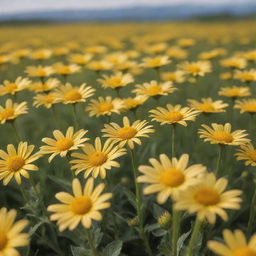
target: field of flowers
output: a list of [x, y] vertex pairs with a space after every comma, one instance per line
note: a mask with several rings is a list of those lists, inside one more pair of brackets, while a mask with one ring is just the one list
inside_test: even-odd
[[256, 116], [256, 36], [255, 23], [251, 21], [222, 23], [148, 23], [40, 25], [15, 27], [1, 26], [0, 52], [0, 256], [145, 256], [214, 256], [256, 256], [256, 187], [255, 182], [256, 150], [255, 146]]

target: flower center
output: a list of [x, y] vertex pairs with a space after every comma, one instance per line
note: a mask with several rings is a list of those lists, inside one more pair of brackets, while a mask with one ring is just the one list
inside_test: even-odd
[[243, 108], [245, 110], [243, 111], [252, 112], [256, 112], [256, 104], [250, 103], [246, 103], [248, 104], [245, 104]]
[[99, 106], [99, 112], [103, 113], [106, 112], [111, 111], [113, 108], [114, 107], [112, 103], [108, 102], [102, 102]]
[[19, 170], [24, 166], [25, 162], [25, 160], [19, 156], [10, 156], [6, 162], [7, 169], [13, 172], [15, 172]]
[[43, 77], [47, 76], [47, 72], [43, 69], [38, 69], [37, 72], [37, 76], [42, 77]]
[[149, 66], [155, 67], [163, 65], [162, 64], [161, 59], [160, 58], [157, 58], [149, 60], [148, 65], [149, 63]]
[[254, 75], [249, 73], [246, 73], [244, 74], [240, 77], [246, 81], [252, 81], [256, 78], [255, 77]]
[[73, 140], [68, 138], [64, 138], [62, 139], [58, 141], [57, 140], [56, 146], [59, 151], [65, 151], [71, 148], [74, 144]]
[[4, 250], [8, 242], [8, 240], [5, 234], [1, 234], [0, 232], [0, 252], [3, 251], [3, 248]]
[[256, 161], [256, 149], [254, 150], [253, 150], [247, 153], [248, 156], [251, 160]]
[[82, 97], [81, 93], [80, 93], [76, 90], [71, 90], [67, 92], [66, 92], [64, 96], [65, 99], [69, 101], [76, 101], [81, 99]]
[[199, 73], [201, 70], [200, 66], [196, 65], [189, 65], [188, 67], [188, 71], [191, 73]]
[[220, 142], [227, 143], [231, 143], [233, 140], [233, 136], [231, 134], [224, 131], [215, 131], [213, 135], [214, 139], [215, 139]]
[[76, 198], [72, 201], [72, 202], [70, 206], [71, 207], [71, 211], [79, 215], [83, 215], [89, 212], [92, 207], [92, 202], [90, 198], [86, 196], [81, 196]]
[[233, 253], [234, 253], [234, 256], [256, 256], [256, 251], [250, 248], [244, 247], [245, 248], [241, 248], [235, 249]]
[[205, 103], [198, 105], [198, 109], [204, 112], [211, 112], [215, 110], [214, 106], [212, 105], [214, 104], [208, 103]]
[[169, 112], [165, 114], [165, 119], [171, 122], [177, 122], [181, 120], [182, 120], [183, 116], [180, 112], [176, 111], [172, 111], [174, 112]]
[[58, 73], [59, 72], [61, 74], [66, 75], [70, 74], [71, 71], [69, 67], [67, 66], [63, 66], [59, 67]]
[[107, 82], [112, 86], [117, 87], [121, 85], [121, 81], [120, 77], [111, 77], [113, 78], [109, 78]]
[[203, 188], [196, 192], [195, 196], [194, 194], [194, 199], [200, 204], [205, 205], [203, 206], [208, 206], [215, 205], [220, 202], [220, 197], [218, 193], [213, 189], [209, 188]]
[[184, 183], [185, 179], [185, 177], [182, 171], [177, 169], [173, 169], [175, 168], [171, 169], [168, 169], [161, 172], [160, 177], [160, 183], [161, 183], [167, 186], [172, 187], [177, 187]]
[[135, 128], [128, 126], [126, 127], [124, 127], [120, 129], [119, 128], [118, 135], [121, 139], [125, 139], [124, 140], [133, 138], [137, 133], [137, 130]]
[[6, 109], [4, 109], [1, 113], [1, 118], [4, 119], [9, 119], [13, 117], [14, 115], [14, 111], [15, 113], [14, 109], [10, 108]]
[[128, 108], [132, 108], [136, 107], [139, 103], [137, 100], [133, 99], [126, 99], [124, 102], [124, 103]]
[[5, 91], [8, 93], [10, 93], [16, 90], [14, 89], [17, 89], [17, 85], [14, 83], [10, 83], [5, 86]]
[[44, 99], [45, 103], [52, 103], [54, 99], [53, 95], [49, 94], [47, 95], [46, 95]]
[[227, 93], [228, 96], [231, 97], [235, 97], [240, 95], [240, 90], [237, 88], [232, 88], [234, 89], [230, 89]]
[[154, 86], [150, 86], [147, 90], [147, 94], [153, 96], [159, 94], [161, 91], [161, 87], [158, 85], [152, 85]]
[[97, 166], [99, 166], [105, 163], [107, 160], [108, 159], [106, 154], [102, 152], [95, 152], [89, 156], [89, 161], [92, 165]]

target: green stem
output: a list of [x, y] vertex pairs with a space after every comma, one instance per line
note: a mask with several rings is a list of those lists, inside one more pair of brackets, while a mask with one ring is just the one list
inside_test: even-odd
[[179, 235], [180, 227], [180, 214], [177, 210], [176, 212], [173, 208], [173, 213], [172, 230], [172, 256], [177, 256], [177, 244]]
[[172, 157], [175, 157], [176, 153], [175, 152], [175, 142], [176, 128], [174, 123], [172, 126], [172, 139], [171, 137], [172, 143], [171, 141], [172, 145], [171, 143], [171, 149]]
[[17, 126], [15, 122], [16, 121], [11, 121], [11, 124], [13, 128], [17, 142], [19, 143], [21, 140], [21, 138], [19, 134]]
[[72, 111], [75, 127], [76, 128], [78, 128], [78, 122], [76, 110], [76, 103], [70, 105], [72, 105]]
[[251, 202], [250, 213], [249, 218], [247, 231], [247, 235], [250, 236], [252, 232], [253, 227], [256, 214], [256, 191], [255, 189], [254, 194]]
[[54, 103], [51, 108], [53, 115], [56, 127], [57, 128], [59, 128], [60, 127], [59, 122], [59, 120], [57, 114], [56, 109], [54, 105]]
[[140, 236], [144, 243], [145, 248], [148, 255], [153, 256], [152, 251], [149, 244], [148, 239], [145, 233], [143, 221], [142, 207], [140, 187], [138, 182], [137, 181], [137, 171], [135, 165], [135, 160], [134, 151], [132, 150], [130, 150], [131, 159], [132, 163], [134, 179], [136, 196], [136, 208], [138, 219], [139, 228], [139, 232]]
[[97, 256], [99, 255], [93, 241], [91, 234], [89, 229], [86, 229], [86, 232], [88, 243], [92, 251], [93, 256]]
[[214, 174], [217, 176], [221, 166], [221, 160], [224, 149], [224, 145], [219, 145], [219, 151], [217, 160], [216, 167]]
[[190, 256], [194, 255], [193, 254], [193, 250], [195, 246], [195, 242], [198, 234], [200, 230], [202, 222], [197, 218], [196, 217], [196, 221], [194, 225], [192, 234], [189, 242], [187, 254], [185, 255]]
[[20, 185], [19, 183], [19, 188], [24, 199], [27, 204], [29, 204], [29, 202], [30, 204], [29, 199], [25, 191], [22, 182]]

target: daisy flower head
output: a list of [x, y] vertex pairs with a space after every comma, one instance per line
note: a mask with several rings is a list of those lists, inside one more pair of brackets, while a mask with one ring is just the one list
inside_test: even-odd
[[235, 57], [229, 57], [231, 58], [227, 58], [220, 61], [220, 65], [223, 67], [225, 67], [235, 69], [242, 69], [246, 67], [247, 66], [247, 62], [245, 58]]
[[89, 143], [85, 143], [82, 148], [83, 153], [72, 153], [72, 158], [75, 158], [70, 161], [72, 165], [71, 170], [75, 170], [76, 175], [85, 170], [84, 177], [86, 178], [92, 173], [93, 178], [97, 178], [100, 174], [100, 177], [104, 179], [106, 176], [106, 170], [110, 170], [113, 167], [120, 167], [120, 165], [115, 159], [127, 153], [125, 149], [114, 145], [115, 143], [108, 139], [103, 145], [99, 137], [96, 137], [94, 145]]
[[56, 88], [60, 85], [60, 81], [58, 79], [54, 78], [50, 78], [43, 82], [39, 81], [31, 83], [29, 87], [29, 90], [34, 92], [37, 93], [44, 92], [48, 92]]
[[26, 78], [19, 77], [14, 81], [12, 82], [7, 80], [3, 81], [3, 85], [0, 85], [0, 95], [4, 95], [8, 94], [15, 95], [16, 93], [25, 89], [27, 89], [31, 82], [30, 80]]
[[207, 245], [209, 249], [217, 255], [222, 256], [255, 256], [256, 254], [256, 235], [254, 235], [247, 241], [245, 234], [240, 230], [236, 230], [233, 232], [227, 229], [226, 228], [223, 232], [223, 239], [225, 243], [220, 242], [216, 241], [208, 241]]
[[188, 100], [190, 107], [195, 109], [203, 113], [218, 113], [225, 112], [225, 108], [229, 105], [220, 100], [215, 101], [211, 98], [202, 98], [201, 101], [199, 101], [191, 99]]
[[159, 55], [159, 56], [143, 58], [143, 63], [141, 65], [142, 67], [149, 68], [160, 68], [160, 67], [168, 65], [168, 64], [172, 62], [170, 61], [168, 56], [163, 56]]
[[66, 76], [74, 74], [80, 72], [81, 68], [79, 65], [75, 64], [70, 64], [66, 65], [62, 63], [54, 63], [56, 64], [52, 64], [54, 65], [52, 66], [56, 74], [63, 75], [61, 76]]
[[197, 218], [201, 221], [206, 220], [213, 225], [216, 221], [216, 215], [219, 215], [224, 221], [228, 221], [228, 215], [224, 209], [231, 209], [236, 210], [240, 209], [240, 203], [242, 200], [240, 197], [243, 191], [239, 190], [226, 190], [228, 184], [228, 180], [224, 178], [217, 179], [213, 173], [208, 173], [203, 177], [201, 177], [201, 181], [178, 194], [174, 198], [175, 201], [174, 205], [174, 209], [179, 210], [185, 210], [192, 214], [197, 213]]
[[221, 124], [213, 123], [210, 127], [204, 124], [202, 125], [203, 129], [199, 129], [198, 133], [200, 134], [200, 138], [204, 138], [204, 142], [209, 142], [212, 144], [230, 145], [235, 146], [242, 145], [248, 143], [250, 140], [248, 138], [244, 138], [249, 134], [246, 134], [246, 130], [236, 130], [232, 132], [231, 129], [231, 124], [227, 123], [223, 125]]
[[84, 228], [88, 229], [92, 226], [92, 221], [102, 221], [102, 215], [100, 211], [110, 207], [110, 203], [107, 201], [112, 197], [112, 193], [103, 193], [105, 185], [102, 183], [94, 187], [94, 182], [93, 178], [89, 178], [85, 185], [83, 189], [78, 179], [74, 179], [72, 183], [72, 187], [73, 195], [66, 192], [60, 192], [55, 195], [56, 199], [61, 202], [58, 204], [54, 204], [49, 206], [47, 210], [54, 213], [50, 217], [51, 221], [57, 221], [57, 225], [58, 225], [61, 232], [66, 229], [73, 230], [81, 223]]
[[147, 126], [148, 122], [144, 120], [145, 121], [138, 120], [134, 122], [131, 124], [127, 116], [123, 117], [123, 124], [124, 125], [120, 126], [116, 123], [105, 124], [104, 129], [100, 130], [103, 132], [103, 137], [108, 137], [112, 141], [119, 144], [120, 148], [121, 147], [125, 146], [127, 143], [130, 149], [134, 149], [134, 143], [141, 145], [141, 140], [138, 138], [143, 137], [149, 137], [148, 133], [150, 133], [154, 132], [154, 129], [152, 129], [152, 125], [148, 125]]
[[186, 73], [188, 75], [190, 75], [194, 77], [203, 76], [206, 74], [204, 73], [208, 73], [212, 71], [211, 63], [208, 61], [202, 61], [188, 62], [189, 61], [182, 63], [179, 65], [179, 69], [180, 69]]
[[112, 113], [116, 113], [119, 114], [124, 107], [123, 101], [121, 99], [117, 98], [112, 99], [112, 97], [110, 96], [108, 96], [104, 98], [102, 97], [98, 97], [98, 99], [92, 99], [86, 109], [84, 110], [89, 112], [89, 116], [94, 116], [111, 115]]
[[250, 83], [256, 81], [256, 71], [255, 69], [252, 69], [243, 71], [239, 70], [236, 70], [234, 77], [236, 79], [240, 80], [242, 82]]
[[49, 76], [53, 74], [54, 73], [54, 69], [50, 66], [44, 66], [38, 65], [40, 66], [31, 66], [27, 67], [25, 71], [29, 76], [30, 77], [37, 77], [41, 79], [44, 79]]
[[177, 88], [173, 87], [173, 83], [171, 82], [162, 82], [160, 83], [154, 80], [153, 80], [148, 83], [144, 83], [141, 85], [139, 84], [135, 85], [135, 89], [131, 91], [133, 92], [131, 93], [135, 93], [135, 94], [149, 97], [152, 96], [152, 97], [165, 96], [177, 90]]
[[64, 157], [68, 154], [67, 153], [71, 151], [76, 150], [81, 147], [83, 147], [84, 143], [89, 140], [88, 138], [84, 138], [84, 136], [87, 132], [88, 131], [82, 129], [74, 133], [74, 127], [70, 126], [67, 130], [65, 135], [59, 130], [54, 130], [53, 133], [54, 139], [52, 138], [43, 138], [42, 140], [46, 145], [41, 146], [40, 149], [40, 153], [43, 154], [52, 154], [49, 158], [49, 162], [51, 162], [53, 158], [57, 155], [61, 155], [59, 156]]
[[85, 65], [92, 59], [93, 55], [91, 54], [72, 54], [69, 58], [69, 62], [80, 65]]
[[23, 247], [28, 245], [29, 243], [29, 234], [25, 233], [21, 233], [24, 228], [28, 225], [28, 221], [24, 219], [15, 222], [15, 221], [17, 214], [16, 210], [13, 209], [9, 211], [6, 211], [8, 210], [4, 207], [0, 209], [0, 255], [3, 256], [20, 256], [20, 254], [16, 248], [19, 247]]
[[158, 107], [155, 109], [148, 111], [152, 114], [149, 116], [153, 118], [151, 119], [160, 123], [160, 125], [169, 124], [179, 124], [185, 126], [187, 126], [187, 121], [195, 121], [196, 116], [199, 115], [200, 111], [187, 107], [183, 107], [180, 105], [174, 105], [168, 104], [167, 103], [166, 108]]
[[109, 70], [113, 67], [113, 64], [104, 60], [99, 60], [101, 61], [92, 61], [87, 64], [87, 68], [90, 70], [97, 72]]
[[233, 86], [229, 87], [223, 87], [218, 91], [218, 95], [226, 97], [235, 99], [239, 97], [243, 97], [250, 96], [251, 94], [251, 92], [249, 88], [248, 87], [236, 86]]
[[190, 186], [194, 185], [198, 182], [198, 178], [207, 170], [203, 165], [199, 164], [188, 166], [189, 158], [189, 154], [183, 154], [179, 159], [175, 158], [169, 159], [167, 155], [161, 153], [160, 157], [160, 161], [154, 158], [148, 159], [152, 166], [139, 166], [138, 170], [143, 174], [137, 178], [137, 182], [143, 183], [150, 184], [144, 188], [144, 194], [148, 194], [157, 193], [157, 202], [161, 204], [165, 203], [169, 197], [179, 193], [181, 191], [186, 190]]
[[236, 154], [235, 155], [237, 156], [237, 160], [241, 160], [245, 161], [245, 165], [248, 166], [248, 165], [255, 166], [256, 166], [256, 150], [252, 144], [250, 143], [242, 145], [241, 145], [239, 149], [238, 149]]
[[134, 79], [131, 74], [125, 73], [127, 74], [123, 74], [122, 72], [118, 72], [114, 74], [109, 76], [105, 75], [103, 75], [103, 79], [98, 79], [97, 81], [101, 84], [103, 88], [109, 88], [116, 89], [121, 87], [125, 87], [126, 86], [134, 81]]
[[177, 46], [172, 46], [174, 47], [169, 48], [166, 53], [167, 55], [168, 56], [175, 59], [186, 59], [188, 56], [188, 51], [181, 48]]
[[176, 83], [183, 83], [185, 80], [185, 72], [180, 70], [175, 70], [177, 71], [169, 72], [165, 72], [161, 73], [161, 78], [166, 81], [170, 81]]
[[55, 90], [53, 94], [56, 99], [57, 102], [61, 102], [65, 104], [72, 104], [80, 102], [85, 102], [87, 98], [88, 98], [94, 95], [95, 89], [94, 89], [90, 86], [89, 86], [84, 83], [82, 85], [78, 86], [73, 86], [69, 83], [66, 83], [66, 84], [59, 87]]
[[52, 51], [49, 49], [39, 49], [35, 50], [31, 52], [30, 52], [29, 56], [31, 59], [38, 60], [42, 60], [49, 59], [52, 55]]
[[0, 121], [2, 125], [8, 121], [12, 121], [18, 117], [19, 116], [28, 113], [27, 110], [28, 110], [27, 106], [27, 102], [15, 103], [10, 99], [7, 99], [4, 107], [2, 106], [0, 106]]
[[240, 100], [236, 100], [234, 107], [236, 109], [240, 109], [240, 113], [246, 113], [255, 114], [256, 112], [256, 99], [244, 99]]
[[14, 176], [14, 178], [18, 184], [21, 184], [21, 176], [22, 176], [28, 179], [29, 175], [28, 171], [37, 171], [38, 167], [33, 164], [32, 163], [37, 160], [40, 156], [38, 153], [32, 154], [32, 153], [34, 149], [34, 145], [30, 145], [29, 146], [27, 142], [20, 142], [18, 145], [17, 149], [15, 148], [13, 144], [8, 144], [7, 147], [7, 151], [0, 150], [0, 180], [3, 180], [3, 185], [7, 185], [10, 181]]
[[53, 93], [50, 93], [46, 94], [39, 94], [35, 95], [33, 99], [34, 99], [33, 106], [35, 106], [37, 108], [42, 105], [47, 108], [51, 108], [53, 104], [56, 104], [57, 102], [55, 95]]
[[137, 95], [139, 96], [125, 98], [123, 99], [124, 109], [127, 110], [134, 110], [139, 106], [144, 104], [148, 98], [147, 96]]

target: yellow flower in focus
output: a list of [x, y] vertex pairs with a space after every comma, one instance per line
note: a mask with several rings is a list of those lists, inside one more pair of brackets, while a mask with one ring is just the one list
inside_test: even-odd
[[26, 220], [20, 220], [16, 222], [15, 221], [15, 220], [17, 213], [14, 209], [9, 211], [8, 212], [6, 208], [1, 208], [0, 211], [0, 255], [3, 256], [20, 256], [20, 254], [16, 248], [19, 247], [23, 247], [28, 245], [29, 243], [29, 235], [25, 233], [21, 233], [22, 230], [28, 225], [28, 221]]
[[60, 85], [60, 81], [58, 79], [54, 78], [50, 78], [43, 82], [40, 81], [31, 83], [29, 87], [29, 90], [37, 93], [42, 92], [47, 92], [52, 90], [56, 88]]
[[250, 238], [248, 242], [247, 241], [245, 234], [240, 230], [236, 230], [233, 232], [229, 230], [225, 229], [223, 232], [223, 237], [225, 244], [221, 242], [213, 241], [208, 241], [207, 245], [209, 249], [219, 256], [255, 256], [256, 254], [256, 235], [254, 235]]
[[223, 87], [218, 91], [218, 95], [231, 98], [243, 97], [250, 96], [251, 94], [250, 89], [247, 87], [231, 86], [233, 87]]
[[145, 121], [136, 120], [132, 125], [129, 120], [127, 116], [123, 117], [123, 126], [120, 126], [116, 123], [105, 124], [103, 129], [100, 131], [103, 132], [103, 137], [108, 137], [112, 141], [119, 144], [120, 147], [124, 147], [126, 143], [127, 145], [128, 143], [129, 148], [134, 149], [134, 143], [141, 145], [140, 137], [149, 137], [148, 133], [151, 133], [155, 131], [153, 130], [151, 125], [147, 125], [148, 123], [149, 122]]
[[148, 98], [149, 97], [145, 96], [140, 95], [138, 96], [125, 98], [123, 99], [124, 109], [127, 110], [132, 110], [136, 109], [136, 108], [144, 103]]
[[157, 202], [161, 204], [165, 203], [169, 197], [176, 195], [182, 191], [186, 190], [190, 186], [195, 185], [198, 181], [199, 177], [207, 170], [203, 165], [199, 164], [188, 166], [189, 156], [188, 154], [183, 154], [179, 159], [175, 158], [169, 159], [167, 155], [161, 153], [160, 158], [160, 162], [154, 158], [148, 159], [152, 166], [139, 166], [138, 171], [144, 174], [137, 178], [137, 181], [141, 183], [147, 183], [151, 184], [145, 187], [143, 193], [148, 194], [157, 193]]
[[94, 89], [90, 86], [86, 85], [85, 83], [81, 85], [78, 87], [73, 86], [69, 83], [66, 83], [66, 84], [59, 87], [55, 90], [53, 94], [56, 99], [57, 102], [61, 102], [65, 104], [72, 104], [80, 102], [85, 102], [87, 98], [88, 98], [94, 95], [95, 89]]
[[201, 112], [206, 113], [218, 113], [225, 112], [225, 108], [229, 105], [225, 103], [224, 104], [222, 100], [213, 101], [213, 99], [211, 98], [202, 98], [201, 101], [194, 100], [192, 99], [188, 99], [188, 100], [190, 107], [195, 109]]
[[172, 62], [170, 61], [168, 56], [154, 56], [156, 57], [151, 57], [143, 58], [143, 63], [141, 65], [142, 67], [149, 68], [160, 68], [160, 67], [168, 65], [168, 64]]
[[56, 63], [52, 65], [53, 69], [54, 69], [55, 73], [60, 75], [65, 76], [73, 74], [80, 72], [81, 68], [79, 65], [75, 64], [70, 64], [66, 65], [62, 63]]
[[241, 145], [240, 147], [235, 155], [237, 156], [237, 160], [244, 160], [246, 166], [250, 165], [252, 166], [256, 166], [256, 150], [251, 143], [247, 143], [249, 144]]
[[91, 54], [72, 54], [69, 58], [69, 62], [74, 63], [80, 65], [84, 65], [86, 64], [92, 59], [93, 55]]
[[10, 99], [7, 99], [5, 105], [5, 107], [1, 106], [0, 107], [0, 120], [1, 124], [3, 124], [8, 121], [14, 120], [15, 119], [19, 116], [27, 113], [27, 102], [15, 103]]
[[178, 67], [187, 74], [193, 76], [204, 76], [206, 72], [207, 73], [208, 73], [212, 71], [211, 67], [211, 63], [208, 61], [204, 61], [188, 62], [189, 61], [181, 63]]
[[216, 144], [229, 145], [236, 146], [245, 144], [249, 142], [250, 140], [246, 138], [245, 137], [249, 134], [245, 134], [246, 130], [236, 130], [232, 132], [231, 129], [231, 125], [230, 123], [226, 123], [225, 125], [214, 123], [210, 125], [212, 126], [212, 128], [206, 125], [202, 125], [203, 129], [199, 129], [198, 133], [200, 134], [200, 138], [203, 138], [205, 142], [209, 142], [212, 144]]
[[235, 69], [242, 69], [246, 67], [247, 66], [247, 62], [246, 59], [237, 57], [229, 57], [231, 58], [227, 58], [220, 61], [220, 65], [223, 67], [225, 67]]
[[210, 224], [214, 224], [216, 221], [216, 215], [220, 216], [224, 221], [228, 221], [228, 215], [224, 209], [231, 209], [236, 210], [240, 209], [240, 202], [243, 200], [239, 197], [243, 192], [240, 190], [231, 190], [225, 191], [228, 184], [228, 180], [224, 178], [217, 179], [213, 173], [209, 173], [202, 177], [200, 177], [200, 182], [199, 182], [193, 186], [191, 186], [184, 191], [174, 196], [175, 203], [173, 208], [178, 211], [183, 210], [189, 211], [187, 212], [191, 214], [197, 213], [197, 217], [200, 221], [207, 220]]
[[112, 97], [108, 96], [106, 98], [100, 97], [98, 97], [98, 100], [94, 99], [91, 100], [87, 108], [84, 110], [89, 112], [89, 116], [98, 116], [96, 117], [103, 115], [112, 115], [110, 114], [115, 113], [119, 114], [124, 107], [123, 102], [121, 99], [117, 98], [112, 99]]
[[[0, 150], [0, 180], [3, 180], [3, 185], [7, 185], [10, 181], [14, 176], [14, 178], [18, 184], [21, 184], [21, 176], [22, 176], [28, 179], [29, 175], [28, 171], [37, 171], [38, 167], [31, 163], [37, 160], [40, 156], [38, 153], [32, 155], [32, 151], [34, 150], [34, 145], [30, 145], [29, 146], [27, 142], [20, 142], [16, 151], [14, 145], [10, 144], [7, 145], [7, 152]], [[1, 240], [1, 235], [0, 238]]]
[[162, 82], [160, 83], [154, 80], [153, 80], [149, 83], [144, 83], [141, 85], [139, 84], [135, 85], [135, 89], [131, 91], [133, 92], [131, 93], [135, 93], [135, 94], [149, 97], [151, 96], [155, 97], [163, 95], [167, 95], [177, 90], [177, 88], [173, 87], [173, 86], [172, 82]]
[[248, 83], [256, 81], [256, 70], [254, 69], [249, 69], [251, 70], [240, 71], [242, 70], [237, 70], [235, 73], [234, 78], [240, 80], [241, 82], [245, 82]]
[[51, 205], [47, 208], [48, 211], [53, 213], [50, 218], [52, 221], [56, 221], [60, 231], [64, 231], [65, 229], [74, 230], [78, 225], [81, 222], [84, 228], [89, 229], [92, 224], [92, 220], [98, 221], [102, 221], [102, 215], [99, 211], [110, 207], [110, 203], [107, 201], [112, 197], [112, 193], [102, 193], [105, 187], [106, 186], [102, 183], [98, 185], [94, 188], [94, 182], [93, 178], [89, 178], [86, 183], [83, 189], [78, 179], [74, 179], [72, 183], [72, 187], [73, 195], [66, 192], [60, 192], [55, 195], [56, 199], [60, 201], [60, 203]]
[[109, 139], [102, 145], [101, 141], [98, 136], [95, 140], [95, 146], [89, 143], [85, 143], [83, 147], [82, 146], [83, 153], [72, 153], [72, 157], [75, 158], [70, 161], [72, 165], [71, 170], [75, 170], [76, 175], [85, 170], [84, 177], [86, 178], [92, 173], [93, 178], [97, 178], [100, 174], [100, 177], [104, 179], [106, 176], [106, 170], [110, 170], [113, 167], [120, 167], [120, 164], [114, 160], [125, 154], [126, 154], [126, 150], [117, 146], [114, 146], [114, 143]]
[[120, 73], [122, 72], [118, 72], [114, 74], [109, 76], [105, 75], [103, 75], [103, 78], [105, 79], [98, 79], [97, 81], [101, 84], [103, 88], [109, 88], [116, 89], [121, 87], [125, 87], [126, 86], [134, 81], [134, 79], [131, 74], [125, 73], [127, 74]]
[[187, 107], [183, 107], [180, 105], [174, 105], [168, 104], [167, 103], [166, 108], [158, 107], [155, 109], [148, 111], [153, 114], [149, 116], [154, 118], [151, 119], [154, 121], [160, 122], [160, 125], [169, 124], [179, 124], [184, 126], [188, 126], [187, 125], [186, 121], [195, 121], [196, 116], [200, 113], [200, 111]]
[[49, 94], [39, 94], [35, 95], [33, 99], [34, 99], [33, 106], [38, 107], [42, 105], [46, 107], [47, 108], [51, 108], [53, 104], [57, 103], [56, 97], [51, 93], [47, 93]]
[[84, 143], [89, 140], [88, 138], [84, 138], [84, 136], [87, 132], [88, 131], [82, 129], [74, 133], [74, 127], [69, 127], [67, 130], [65, 135], [60, 131], [59, 130], [55, 130], [53, 131], [54, 139], [50, 138], [43, 138], [42, 140], [46, 145], [40, 147], [40, 153], [43, 154], [51, 154], [51, 155], [48, 160], [51, 162], [53, 158], [57, 155], [61, 155], [59, 156], [64, 157], [68, 154], [67, 153], [71, 151], [76, 150], [81, 147], [83, 147]]
[[43, 66], [39, 65], [41, 66], [30, 66], [26, 68], [25, 72], [31, 77], [37, 77], [42, 79], [47, 77], [53, 74], [54, 73], [54, 69], [50, 66]]
[[240, 109], [240, 113], [246, 113], [255, 114], [256, 112], [256, 99], [244, 99], [240, 100], [236, 100], [234, 107], [236, 109]]
[[30, 80], [26, 78], [19, 77], [13, 82], [6, 80], [3, 81], [3, 85], [0, 85], [0, 95], [4, 95], [8, 94], [15, 95], [16, 93], [25, 89], [27, 89], [31, 82]]
[[185, 81], [185, 79], [184, 75], [185, 75], [184, 71], [178, 70], [177, 70], [173, 72], [165, 72], [161, 73], [161, 78], [166, 81], [170, 81], [176, 83], [181, 83]]

